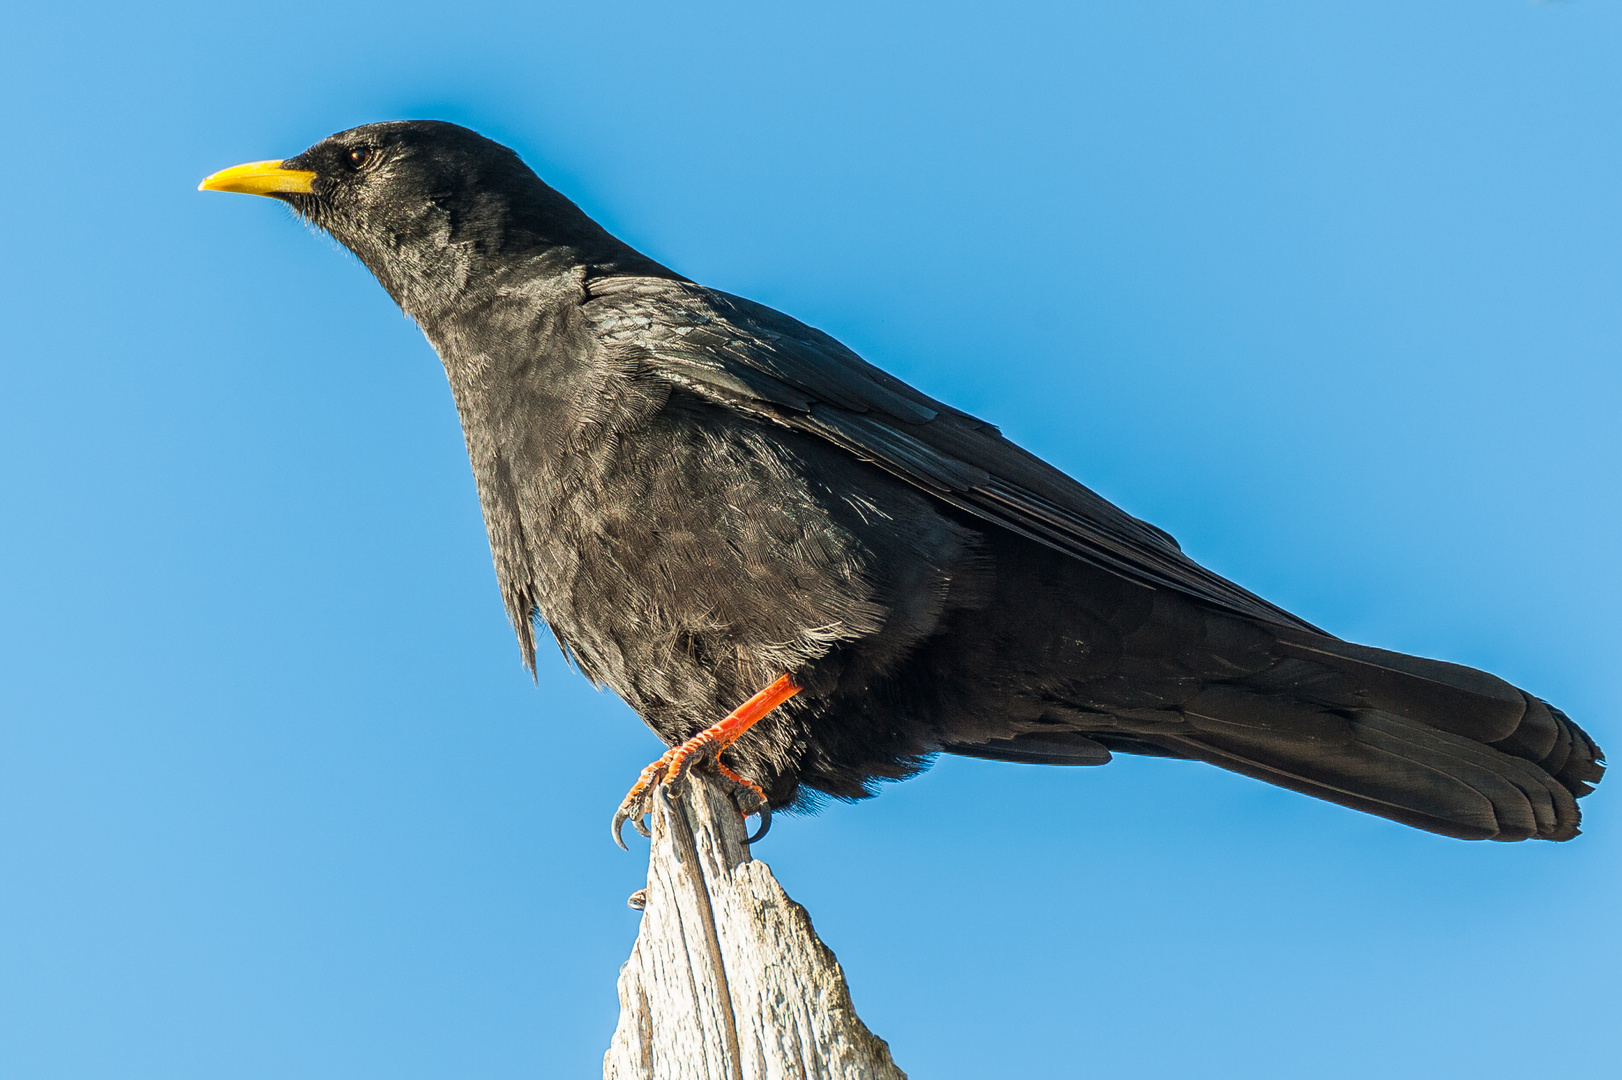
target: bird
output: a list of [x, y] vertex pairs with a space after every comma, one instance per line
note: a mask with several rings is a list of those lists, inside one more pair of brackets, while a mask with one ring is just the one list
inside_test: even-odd
[[620, 696], [670, 749], [642, 772], [611, 820], [616, 843], [627, 820], [641, 833], [658, 784], [676, 795], [696, 767], [718, 774], [763, 835], [772, 811], [873, 795], [880, 782], [912, 777], [943, 753], [1018, 763], [1098, 766], [1120, 753], [1195, 760], [1436, 834], [1463, 839], [1566, 841], [1579, 833], [1579, 804], [1605, 770], [1600, 747], [1559, 708], [1483, 670], [1344, 641], [1198, 564], [1164, 531], [1132, 516], [1003, 436], [996, 427], [932, 398], [867, 362], [832, 337], [772, 308], [699, 284], [618, 240], [501, 144], [451, 122], [412, 120], [367, 124], [326, 137], [290, 159], [251, 162], [210, 175], [199, 188], [276, 198], [352, 252], [423, 332], [442, 361], [461, 422], [504, 605], [531, 675], [543, 627], [582, 675]]

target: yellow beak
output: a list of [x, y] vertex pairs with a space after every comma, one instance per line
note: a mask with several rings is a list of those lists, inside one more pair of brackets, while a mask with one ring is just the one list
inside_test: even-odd
[[308, 194], [311, 190], [311, 185], [317, 174], [312, 171], [282, 169], [279, 159], [242, 164], [217, 172], [205, 178], [199, 185], [198, 190], [219, 191], [263, 195], [290, 193]]

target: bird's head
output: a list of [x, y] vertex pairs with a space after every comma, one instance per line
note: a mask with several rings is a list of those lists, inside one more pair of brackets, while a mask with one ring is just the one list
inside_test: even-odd
[[406, 312], [422, 320], [438, 317], [517, 263], [532, 267], [539, 260], [566, 266], [610, 259], [629, 251], [534, 174], [512, 150], [461, 126], [440, 121], [398, 121], [365, 125], [335, 134], [290, 159], [245, 163], [204, 178], [199, 189], [264, 195], [283, 201], [355, 253]]

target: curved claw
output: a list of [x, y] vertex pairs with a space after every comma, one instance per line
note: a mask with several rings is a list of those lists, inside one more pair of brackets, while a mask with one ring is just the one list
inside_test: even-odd
[[771, 825], [772, 813], [770, 806], [763, 803], [757, 810], [760, 820], [760, 825], [757, 832], [746, 838], [745, 845], [753, 845], [766, 835]]
[[623, 827], [626, 822], [630, 822], [635, 830], [643, 837], [651, 839], [652, 835], [651, 830], [643, 821], [650, 811], [650, 801], [644, 793], [632, 793], [639, 797], [628, 796], [616, 811], [611, 822], [611, 833], [616, 843], [623, 850], [628, 850], [623, 839]]

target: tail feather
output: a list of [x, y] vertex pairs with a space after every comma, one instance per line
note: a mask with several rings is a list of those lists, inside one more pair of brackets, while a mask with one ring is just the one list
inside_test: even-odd
[[1455, 777], [1486, 777], [1485, 782], [1466, 780], [1492, 802], [1499, 829], [1496, 839], [1566, 839], [1576, 834], [1577, 804], [1570, 792], [1534, 764], [1463, 737], [1432, 730], [1391, 714], [1371, 713], [1360, 718], [1368, 728], [1370, 741], [1396, 754], [1423, 757]]
[[[1036, 683], [1041, 696], [978, 726], [965, 725], [942, 749], [959, 754], [1047, 764], [1101, 765], [1111, 752], [1146, 753], [1197, 759], [1287, 788], [1445, 835], [1476, 839], [1569, 839], [1579, 833], [1579, 800], [1603, 777], [1603, 755], [1592, 739], [1560, 710], [1493, 675], [1465, 666], [1350, 643], [1303, 629], [1244, 619], [1160, 590], [1147, 611], [1127, 604], [1095, 613], [1065, 632], [1088, 649], [1048, 649]], [[1033, 632], [1047, 642], [1057, 634], [1040, 621]], [[1110, 638], [1111, 618], [1117, 618], [1121, 636]], [[1016, 640], [1024, 624], [1004, 629]]]
[[1554, 750], [1538, 764], [1555, 775], [1577, 798], [1590, 793], [1604, 775], [1604, 754], [1585, 731], [1569, 719], [1565, 712], [1539, 701], [1548, 709], [1559, 727], [1559, 736]]
[[1312, 637], [1303, 633], [1280, 638], [1279, 645], [1284, 655], [1302, 658], [1353, 677], [1367, 706], [1386, 709], [1442, 730], [1484, 742], [1494, 742], [1511, 737], [1519, 730], [1527, 713], [1528, 696], [1511, 684], [1488, 673], [1460, 665], [1358, 645], [1327, 637]]
[[[1516, 729], [1503, 738], [1492, 741], [1493, 745], [1507, 753], [1543, 764], [1545, 768], [1557, 750], [1563, 749], [1559, 763], [1562, 764], [1571, 747], [1568, 731], [1562, 748], [1562, 726], [1556, 720], [1544, 701], [1523, 693], [1525, 711]], [[1557, 772], [1558, 766], [1549, 771]]]
[[1353, 786], [1337, 785], [1309, 766], [1292, 770], [1263, 762], [1242, 752], [1231, 752], [1200, 740], [1164, 735], [1154, 740], [1182, 756], [1200, 760], [1255, 779], [1424, 830], [1466, 840], [1489, 839], [1499, 834], [1497, 819], [1488, 800], [1461, 784], [1457, 790], [1444, 790], [1443, 795], [1451, 800], [1439, 815], [1411, 806], [1406, 798], [1385, 799], [1356, 780]]
[[1190, 699], [1162, 710], [1113, 710], [1109, 730], [1091, 733], [1105, 746], [1129, 752], [1146, 744], [1167, 753], [1201, 760], [1275, 784], [1446, 835], [1476, 839], [1569, 839], [1579, 833], [1580, 812], [1577, 802], [1603, 776], [1603, 755], [1590, 737], [1559, 710], [1492, 675], [1468, 667], [1281, 630], [1274, 664], [1235, 678], [1208, 683]]
[[1176, 738], [1176, 745], [1191, 756], [1208, 759], [1215, 750], [1228, 762], [1237, 757], [1322, 788], [1326, 796], [1351, 795], [1455, 825], [1473, 833], [1510, 839], [1575, 835], [1576, 804], [1572, 794], [1537, 766], [1476, 741], [1379, 710], [1360, 710], [1344, 715], [1309, 704], [1276, 697], [1248, 696], [1233, 687], [1204, 692], [1182, 708], [1189, 732]]

